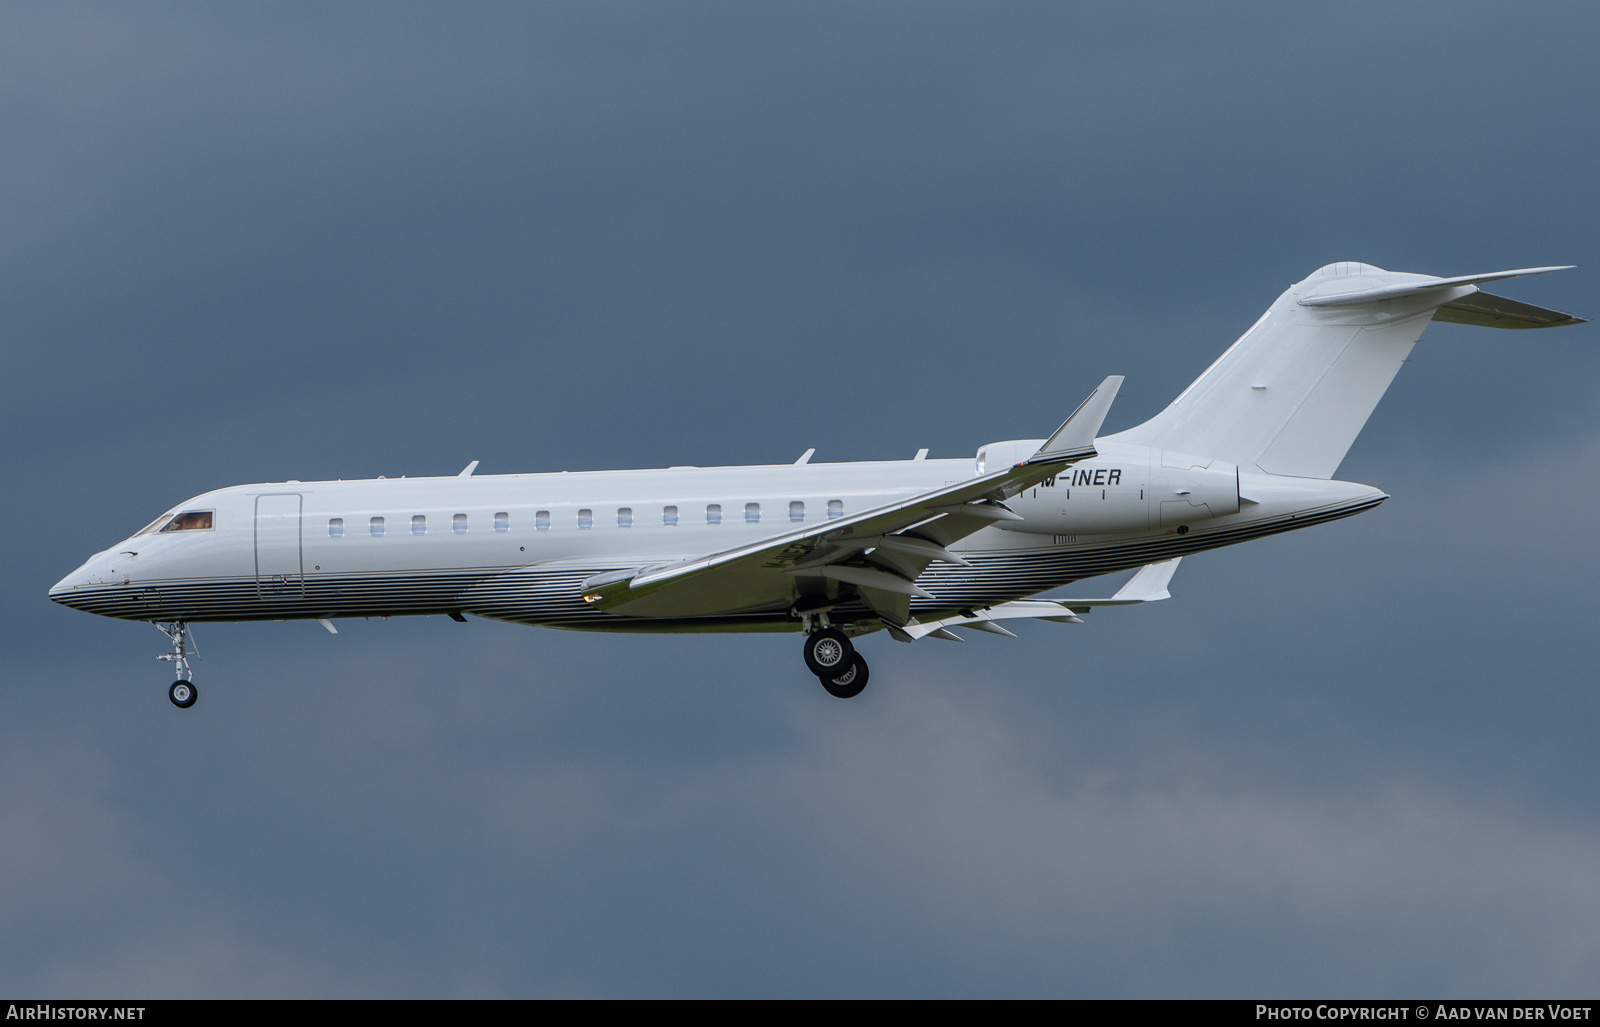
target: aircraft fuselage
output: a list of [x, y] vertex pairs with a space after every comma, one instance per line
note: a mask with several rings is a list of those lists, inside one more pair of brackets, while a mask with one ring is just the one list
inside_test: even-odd
[[[509, 621], [596, 630], [800, 630], [787, 602], [715, 617], [638, 617], [595, 610], [583, 600], [583, 582], [610, 572], [672, 563], [893, 503], [976, 476], [972, 458], [272, 483], [235, 486], [202, 494], [176, 507], [147, 529], [94, 556], [50, 590], [52, 600], [105, 616], [148, 621], [208, 621], [470, 613]], [[1007, 501], [1021, 519], [978, 531], [951, 547], [972, 566], [934, 563], [915, 582], [937, 599], [915, 599], [918, 613], [1000, 603], [1076, 581], [1360, 512], [1386, 498], [1376, 489], [1344, 482], [1238, 473], [1159, 450], [1101, 442], [1099, 455]], [[833, 620], [867, 627], [872, 611], [843, 605]], [[173, 517], [210, 514], [205, 527], [171, 526]]]

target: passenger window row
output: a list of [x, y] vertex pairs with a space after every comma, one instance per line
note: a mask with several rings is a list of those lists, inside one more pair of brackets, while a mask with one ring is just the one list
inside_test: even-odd
[[[465, 513], [454, 513], [449, 526], [454, 534], [463, 535], [469, 531], [469, 516]], [[788, 503], [788, 520], [798, 524], [805, 520], [805, 503], [797, 500]], [[588, 530], [594, 526], [593, 508], [579, 508], [576, 516], [578, 529]], [[633, 508], [621, 507], [616, 510], [616, 525], [621, 528], [631, 528], [634, 522]], [[410, 518], [410, 533], [419, 536], [426, 535], [428, 530], [426, 515], [418, 514]], [[705, 507], [706, 524], [715, 525], [722, 523], [722, 504], [712, 503]], [[662, 507], [662, 524], [675, 527], [679, 522], [679, 508], [673, 504]], [[537, 510], [534, 517], [535, 530], [546, 531], [552, 527], [550, 510]], [[381, 515], [369, 518], [369, 532], [372, 537], [385, 537], [386, 521]], [[746, 523], [759, 523], [761, 519], [760, 503], [751, 502], [744, 505], [744, 519]], [[344, 518], [329, 518], [327, 531], [330, 538], [341, 538], [345, 535]], [[493, 515], [493, 530], [502, 533], [509, 531], [509, 512], [501, 511]], [[835, 499], [827, 502], [827, 516], [831, 519], [843, 517], [843, 501]]]
[[[705, 507], [705, 522], [711, 525], [720, 525], [723, 519], [723, 506], [712, 502]], [[788, 503], [788, 518], [790, 522], [799, 523], [805, 520], [805, 502], [796, 500]], [[662, 522], [664, 526], [677, 526], [680, 521], [679, 506], [667, 505], [662, 507]], [[595, 525], [593, 508], [580, 508], [577, 512], [577, 527], [586, 531]], [[617, 527], [628, 528], [634, 525], [634, 513], [632, 507], [619, 507], [616, 512]], [[743, 509], [745, 522], [753, 524], [761, 521], [762, 513], [760, 503], [748, 502]], [[549, 530], [551, 526], [550, 512], [546, 510], [536, 511], [535, 522], [536, 530]], [[843, 516], [843, 500], [830, 500], [827, 504], [827, 517], [837, 518]]]
[[[451, 531], [455, 534], [466, 534], [469, 529], [469, 516], [464, 513], [455, 513], [451, 519]], [[386, 534], [386, 519], [381, 516], [374, 516], [369, 519], [369, 532], [373, 538], [382, 537]], [[344, 519], [339, 517], [329, 518], [327, 531], [330, 538], [342, 538], [345, 533]], [[410, 532], [415, 535], [426, 535], [428, 530], [426, 515], [413, 515], [410, 521]], [[503, 511], [494, 513], [492, 522], [494, 531], [503, 533], [509, 531], [509, 513]]]

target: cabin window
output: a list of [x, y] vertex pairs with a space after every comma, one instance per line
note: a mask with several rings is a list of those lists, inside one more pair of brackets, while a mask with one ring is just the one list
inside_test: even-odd
[[549, 530], [551, 526], [551, 521], [550, 512], [546, 510], [536, 511], [535, 520], [536, 530], [541, 531]]
[[716, 525], [721, 523], [722, 515], [722, 509], [720, 504], [709, 504], [706, 508], [706, 520], [708, 524]]
[[837, 518], [843, 516], [843, 504], [841, 500], [834, 499], [828, 502], [827, 509], [829, 518]]
[[801, 501], [791, 501], [789, 504], [789, 518], [791, 522], [802, 522], [804, 519], [804, 503]]
[[676, 526], [678, 523], [678, 508], [673, 505], [663, 507], [663, 524], [667, 526]]
[[418, 536], [425, 535], [427, 531], [426, 519], [425, 515], [413, 515], [411, 519], [411, 533]]
[[633, 520], [633, 516], [631, 508], [619, 508], [617, 512], [617, 523], [620, 528], [628, 528], [632, 526]]
[[331, 518], [328, 523], [328, 535], [332, 538], [342, 538], [344, 534], [344, 523], [342, 518]]
[[371, 537], [383, 537], [385, 533], [385, 521], [383, 517], [379, 516], [375, 516], [370, 519], [369, 525]]
[[452, 519], [452, 531], [457, 534], [465, 534], [468, 530], [468, 516], [464, 513], [455, 513]]
[[213, 525], [213, 511], [192, 511], [178, 514], [159, 529], [159, 533], [173, 532], [178, 531], [211, 529]]
[[[496, 512], [493, 519], [494, 529], [497, 532], [507, 532], [509, 529], [509, 517], [507, 512]], [[548, 527], [548, 516], [546, 513], [546, 527]]]
[[592, 510], [588, 508], [578, 509], [577, 515], [578, 527], [585, 530], [592, 528], [593, 522], [593, 517]]
[[758, 503], [753, 502], [745, 504], [745, 519], [747, 523], [758, 523], [760, 520], [760, 507]]

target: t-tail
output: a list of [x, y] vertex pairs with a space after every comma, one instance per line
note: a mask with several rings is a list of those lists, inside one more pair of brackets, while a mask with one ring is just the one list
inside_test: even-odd
[[1228, 460], [1244, 470], [1308, 478], [1330, 479], [1430, 320], [1504, 328], [1537, 328], [1583, 323], [1583, 319], [1482, 292], [1478, 283], [1563, 269], [1546, 267], [1446, 278], [1387, 271], [1369, 264], [1342, 262], [1327, 265], [1285, 291], [1259, 320], [1163, 411], [1145, 423], [1106, 439]]

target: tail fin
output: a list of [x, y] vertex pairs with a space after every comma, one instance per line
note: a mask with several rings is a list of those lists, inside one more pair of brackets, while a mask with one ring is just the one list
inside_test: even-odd
[[1343, 262], [1327, 265], [1288, 289], [1260, 319], [1161, 413], [1145, 423], [1107, 439], [1225, 459], [1244, 468], [1297, 477], [1331, 478], [1426, 325], [1445, 307], [1438, 319], [1499, 326], [1537, 327], [1582, 323], [1563, 314], [1479, 293], [1476, 305], [1464, 301], [1478, 292], [1477, 282], [1561, 269], [1551, 267], [1450, 278], [1391, 272], [1366, 264]]

